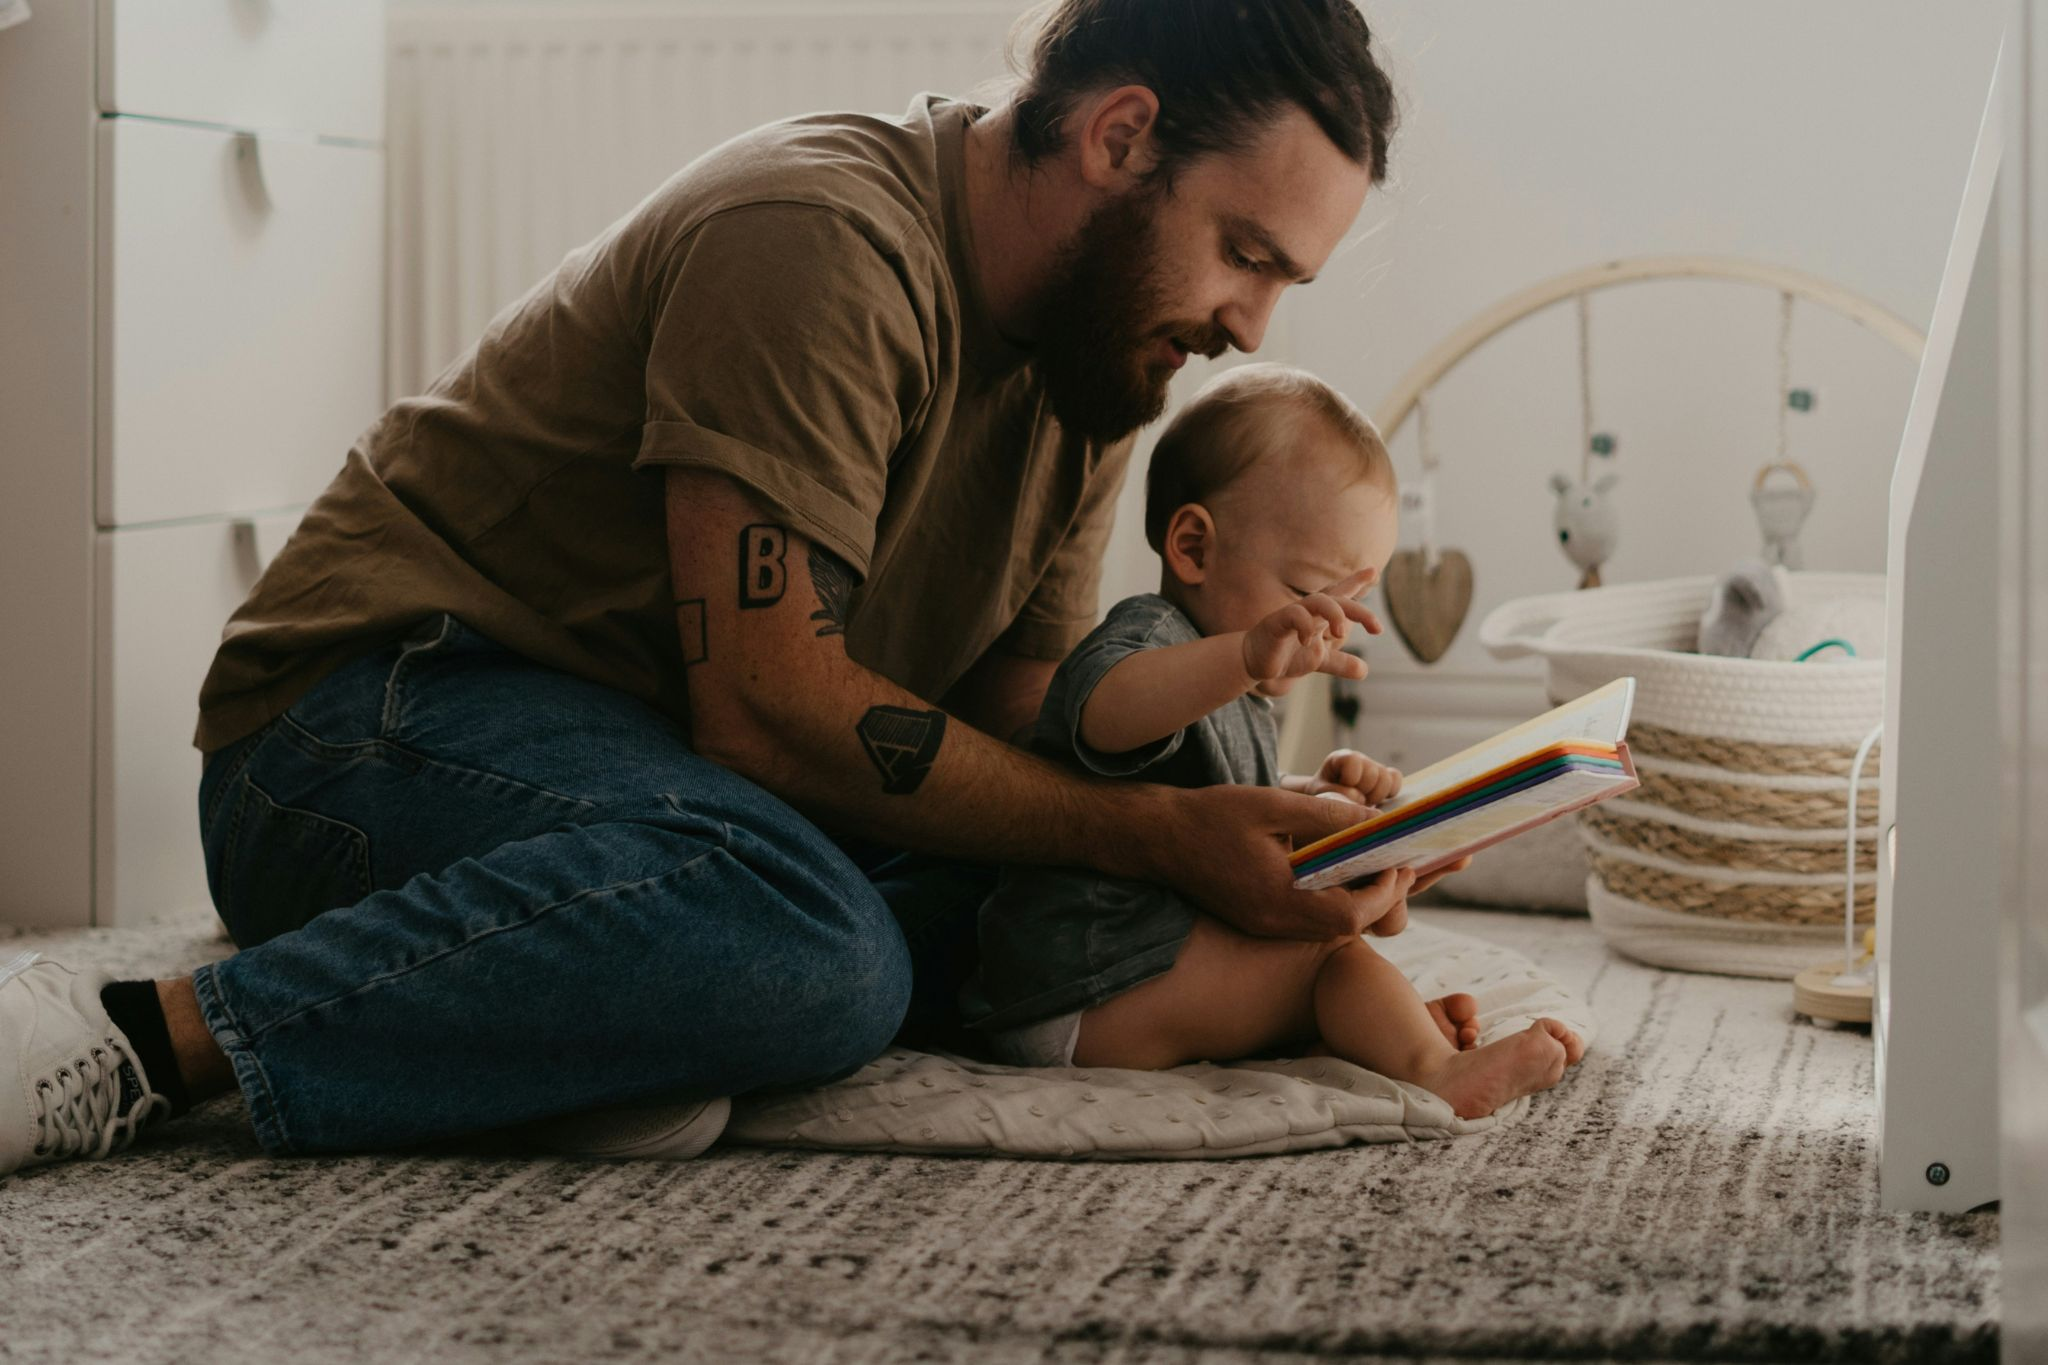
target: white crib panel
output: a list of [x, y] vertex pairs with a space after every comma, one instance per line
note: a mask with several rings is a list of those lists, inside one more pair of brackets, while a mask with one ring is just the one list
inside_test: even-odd
[[1983, 791], [2000, 764], [1998, 589], [2000, 308], [1998, 184], [2003, 126], [1995, 81], [1988, 116], [1977, 142], [1891, 486], [1887, 669], [1880, 810], [1889, 854], [1879, 862], [1877, 980], [1872, 1023], [1877, 1090], [1880, 1194], [1887, 1208], [1955, 1213], [1999, 1198], [1998, 1017], [1992, 1006], [1999, 974], [2000, 829]]

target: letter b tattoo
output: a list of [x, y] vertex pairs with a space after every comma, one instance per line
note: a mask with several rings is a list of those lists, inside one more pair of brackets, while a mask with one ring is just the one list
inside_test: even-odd
[[783, 598], [787, 584], [787, 537], [785, 529], [777, 525], [755, 524], [747, 527], [741, 532], [739, 552], [739, 607], [744, 610], [772, 607]]

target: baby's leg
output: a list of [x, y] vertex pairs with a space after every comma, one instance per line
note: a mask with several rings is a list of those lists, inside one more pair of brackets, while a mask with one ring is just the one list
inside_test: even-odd
[[[1444, 995], [1426, 1002], [1426, 1007], [1433, 1021], [1448, 1043], [1460, 1050], [1471, 1050], [1477, 1047], [1480, 1033], [1476, 998], [1468, 993], [1459, 992]], [[1326, 1044], [1318, 1042], [1308, 1049], [1307, 1055], [1334, 1055]]]
[[1076, 1066], [1161, 1069], [1201, 1060], [1222, 1061], [1315, 1037], [1314, 987], [1324, 963], [1345, 940], [1313, 942], [1251, 937], [1210, 916], [1200, 915], [1169, 971], [1083, 1013], [1074, 1055]]
[[[1224, 1061], [1279, 1047], [1311, 1048], [1318, 1031], [1314, 993], [1317, 981], [1331, 955], [1358, 940], [1300, 941], [1249, 936], [1212, 917], [1201, 915], [1170, 971], [1084, 1013], [1074, 1055], [1075, 1065], [1158, 1070], [1195, 1061]], [[1470, 996], [1457, 993], [1428, 1003], [1428, 1014], [1453, 1047], [1477, 1046], [1476, 1004]]]
[[1336, 1055], [1396, 1079], [1417, 1083], [1445, 1098], [1461, 1118], [1483, 1117], [1512, 1099], [1553, 1085], [1584, 1053], [1578, 1036], [1556, 1020], [1542, 1019], [1513, 1036], [1466, 1052], [1447, 1039], [1432, 1011], [1398, 969], [1363, 940], [1343, 942], [1325, 961], [1314, 986], [1316, 1022], [1326, 1046]]

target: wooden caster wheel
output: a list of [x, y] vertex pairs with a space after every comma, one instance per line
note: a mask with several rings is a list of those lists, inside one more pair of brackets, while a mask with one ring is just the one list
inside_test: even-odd
[[1841, 983], [1836, 980], [1844, 971], [1843, 963], [1826, 963], [1801, 972], [1794, 978], [1795, 1012], [1820, 1020], [1842, 1023], [1867, 1023], [1871, 1021], [1874, 981], [1870, 979]]

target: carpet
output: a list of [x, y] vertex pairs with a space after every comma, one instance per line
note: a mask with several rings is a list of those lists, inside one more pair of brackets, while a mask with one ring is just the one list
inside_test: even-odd
[[[1794, 1022], [1784, 984], [1658, 972], [1609, 955], [1583, 919], [1433, 910], [1428, 919], [1513, 946], [1592, 1005], [1601, 1045], [1521, 1123], [1463, 1139], [1222, 1162], [1109, 1164], [721, 1149], [694, 1163], [607, 1165], [470, 1153], [271, 1160], [258, 1151], [233, 1098], [212, 1103], [129, 1154], [0, 1180], [0, 1360], [244, 1361], [959, 1361], [1301, 1362], [1329, 1360], [1995, 1361], [1997, 1217], [1888, 1214], [1876, 1204], [1869, 1036]], [[127, 971], [161, 970], [220, 950], [166, 930], [0, 938], [0, 944]]]

